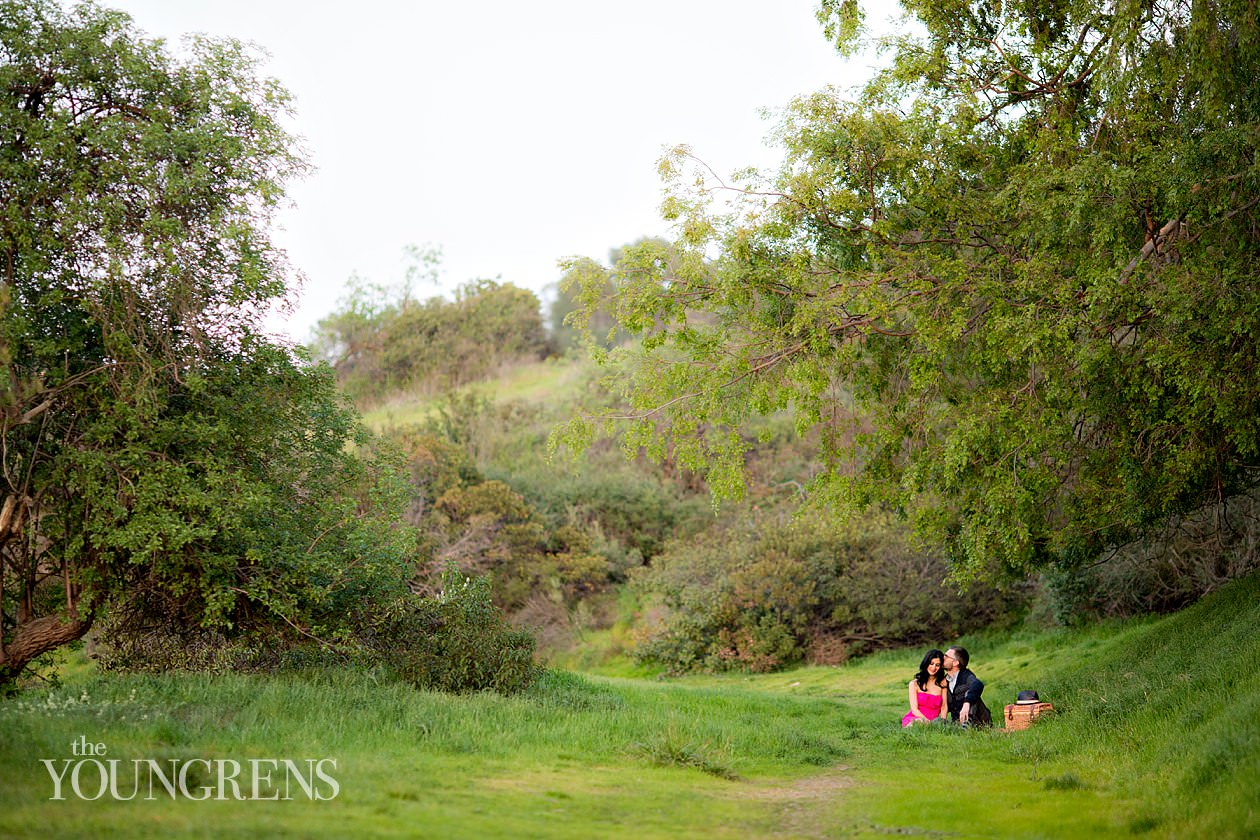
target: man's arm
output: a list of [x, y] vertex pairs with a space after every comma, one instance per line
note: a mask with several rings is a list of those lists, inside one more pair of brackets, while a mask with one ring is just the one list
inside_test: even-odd
[[967, 676], [966, 692], [965, 690], [964, 701], [966, 706], [976, 705], [980, 702], [982, 693], [985, 685], [974, 674], [970, 673]]
[[966, 679], [963, 700], [960, 710], [959, 719], [960, 724], [968, 723], [972, 706], [979, 704], [984, 685], [973, 673], [969, 672], [959, 679]]

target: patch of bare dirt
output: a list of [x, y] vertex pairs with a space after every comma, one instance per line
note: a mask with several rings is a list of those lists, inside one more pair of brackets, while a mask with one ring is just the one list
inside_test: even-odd
[[728, 794], [731, 798], [746, 799], [774, 802], [800, 802], [830, 797], [853, 784], [847, 773], [848, 767], [838, 766], [823, 774], [812, 776], [782, 784], [737, 785], [731, 788]]
[[754, 800], [771, 804], [778, 813], [779, 829], [775, 836], [782, 838], [824, 838], [836, 836], [826, 826], [827, 821], [823, 813], [826, 803], [854, 784], [846, 766], [837, 766], [824, 773], [780, 784], [734, 784], [724, 794], [733, 799]]

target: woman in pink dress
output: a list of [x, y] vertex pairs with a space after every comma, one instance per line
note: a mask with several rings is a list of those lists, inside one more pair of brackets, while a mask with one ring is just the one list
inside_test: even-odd
[[943, 652], [933, 648], [927, 652], [921, 662], [919, 672], [908, 684], [909, 711], [902, 719], [903, 728], [918, 723], [928, 723], [947, 714], [947, 694], [945, 674], [943, 668]]

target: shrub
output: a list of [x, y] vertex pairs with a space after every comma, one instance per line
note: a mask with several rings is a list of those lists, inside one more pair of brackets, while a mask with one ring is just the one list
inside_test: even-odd
[[319, 323], [315, 343], [337, 371], [338, 382], [355, 400], [374, 401], [397, 391], [428, 390], [457, 387], [489, 376], [502, 364], [521, 359], [539, 359], [550, 350], [536, 295], [509, 283], [481, 280], [460, 286], [453, 301], [435, 297], [421, 303], [405, 293], [392, 301], [387, 290], [358, 281], [340, 310]]
[[489, 584], [484, 578], [468, 578], [452, 566], [444, 573], [442, 590], [437, 596], [401, 600], [375, 625], [367, 646], [402, 679], [417, 687], [452, 692], [488, 690], [509, 693], [528, 688], [541, 672], [533, 660], [535, 641], [528, 633], [512, 629], [491, 599]]
[[914, 550], [903, 529], [888, 519], [874, 518], [842, 526], [820, 517], [793, 520], [768, 514], [745, 513], [698, 537], [675, 543], [632, 579], [646, 600], [655, 600], [663, 609], [656, 622], [643, 624], [634, 653], [639, 659], [659, 663], [677, 672], [695, 669], [769, 671], [807, 657], [833, 662], [877, 648], [939, 641], [1011, 616], [1022, 602], [1022, 590], [975, 586], [964, 595], [943, 583], [947, 570], [943, 559]]
[[1084, 568], [1062, 566], [1053, 568], [1045, 575], [1050, 611], [1060, 624], [1075, 624], [1100, 618], [1175, 612], [1225, 584], [1260, 569], [1260, 492], [1252, 491], [1172, 520], [1168, 525], [1144, 539], [1114, 549]]
[[412, 496], [409, 518], [413, 525], [418, 523], [444, 493], [458, 486], [480, 482], [482, 478], [466, 448], [440, 435], [417, 426], [392, 427], [381, 434], [382, 438], [399, 451], [405, 463]]
[[433, 516], [428, 520], [422, 557], [416, 583], [420, 590], [433, 590], [441, 569], [452, 563], [464, 572], [489, 576], [496, 604], [508, 609], [517, 609], [538, 592], [553, 592], [567, 604], [584, 595], [603, 590], [609, 581], [609, 565], [607, 559], [593, 550], [591, 541], [581, 529], [565, 526], [548, 530], [526, 499], [501, 481], [491, 480], [472, 485], [451, 488], [438, 499]]
[[273, 670], [279, 661], [279, 646], [242, 639], [231, 639], [218, 632], [198, 630], [182, 634], [163, 628], [154, 628], [144, 632], [113, 633], [113, 624], [107, 620], [100, 628], [108, 641], [100, 641], [95, 636], [89, 646], [89, 656], [96, 660], [101, 670], [158, 673], [170, 671], [199, 671], [217, 673], [232, 671]]
[[102, 630], [110, 641], [96, 646], [95, 656], [103, 669], [154, 672], [177, 670], [212, 672], [269, 672], [315, 666], [386, 666], [401, 679], [417, 687], [452, 692], [487, 690], [509, 693], [528, 687], [540, 673], [532, 658], [536, 641], [527, 633], [512, 629], [491, 599], [487, 580], [467, 577], [452, 567], [447, 570], [440, 593], [432, 597], [402, 596], [385, 605], [375, 604], [380, 612], [355, 616], [356, 627], [331, 641], [306, 638], [296, 640], [258, 633], [231, 635], [192, 627], [180, 633], [167, 623], [142, 632], [111, 633], [113, 624], [128, 619], [116, 613]]
[[623, 581], [626, 572], [659, 554], [671, 537], [691, 535], [713, 521], [710, 502], [706, 495], [681, 493], [678, 487], [643, 465], [627, 463], [620, 453], [601, 453], [575, 473], [558, 482], [553, 468], [540, 466], [521, 470], [512, 476], [513, 486], [534, 503], [541, 514], [552, 521], [579, 524], [601, 544], [599, 551], [612, 561], [615, 578]]

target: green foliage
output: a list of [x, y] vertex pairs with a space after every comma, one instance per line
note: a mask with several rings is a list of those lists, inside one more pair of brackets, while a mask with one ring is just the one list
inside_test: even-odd
[[179, 410], [149, 418], [145, 429], [133, 432], [143, 453], [117, 446], [107, 460], [98, 453], [67, 453], [56, 475], [73, 476], [73, 489], [91, 501], [115, 495], [120, 469], [136, 495], [129, 505], [106, 506], [69, 496], [48, 525], [66, 515], [82, 517], [91, 527], [84, 536], [102, 556], [91, 572], [96, 597], [110, 609], [100, 634], [119, 651], [119, 664], [164, 661], [163, 643], [192, 653], [199, 639], [223, 634], [243, 646], [273, 652], [287, 640], [337, 640], [380, 603], [402, 592], [413, 536], [398, 520], [407, 496], [395, 462], [375, 449], [337, 395], [329, 370], [299, 367], [279, 348], [261, 347], [183, 397]]
[[412, 494], [411, 521], [415, 525], [443, 494], [456, 487], [480, 482], [482, 478], [467, 448], [438, 433], [415, 426], [391, 427], [382, 434], [382, 438], [398, 450], [406, 465]]
[[713, 522], [703, 487], [694, 474], [686, 474], [666, 462], [663, 468], [643, 458], [627, 459], [624, 453], [608, 447], [593, 449], [584, 460], [551, 459], [546, 440], [557, 424], [593, 403], [607, 400], [589, 362], [569, 357], [549, 364], [570, 370], [563, 378], [577, 381], [578, 388], [541, 401], [501, 400], [494, 406], [488, 401], [473, 411], [469, 400], [441, 404], [442, 427], [467, 439], [486, 475], [504, 481], [528, 500], [549, 530], [569, 525], [585, 532], [592, 543], [612, 563], [614, 580], [622, 581], [626, 570], [650, 561], [671, 537], [689, 535]]
[[1165, 527], [1145, 538], [1106, 553], [1099, 561], [1084, 568], [1051, 567], [1045, 575], [1055, 618], [1066, 625], [1105, 617], [1172, 612], [1186, 606], [1232, 580], [1247, 576], [1260, 566], [1260, 502], [1254, 490], [1187, 515], [1172, 517]]
[[682, 736], [672, 725], [658, 736], [637, 746], [637, 751], [657, 766], [671, 766], [696, 768], [707, 774], [731, 781], [739, 780], [740, 776], [729, 765], [729, 746], [691, 741]]
[[[912, 518], [920, 534], [942, 548], [959, 582], [1058, 563], [1073, 568], [1180, 515], [1226, 499], [1253, 484], [1260, 443], [1260, 391], [1254, 385], [1260, 327], [1259, 217], [1260, 23], [1250, 2], [994, 4], [916, 0], [905, 7], [916, 20], [888, 41], [894, 58], [854, 103], [831, 89], [792, 102], [778, 131], [787, 159], [779, 173], [720, 184], [682, 148], [661, 162], [669, 190], [664, 212], [679, 228], [675, 263], [616, 275], [619, 322], [644, 336], [640, 346], [612, 349], [606, 358], [626, 405], [571, 423], [560, 439], [578, 447], [605, 433], [704, 474], [718, 497], [739, 497], [745, 486], [746, 429], [753, 419], [792, 407], [802, 430], [817, 431], [823, 469], [812, 482], [813, 501], [864, 509], [882, 502]], [[851, 4], [826, 3], [820, 12], [832, 36], [847, 40], [859, 20]], [[717, 194], [735, 197], [734, 210], [714, 203]]]
[[641, 592], [660, 601], [665, 612], [643, 626], [634, 656], [682, 672], [690, 669], [771, 671], [809, 656], [816, 661], [844, 661], [849, 655], [897, 644], [937, 644], [968, 629], [1010, 618], [1022, 600], [1018, 593], [977, 586], [964, 595], [942, 584], [944, 562], [910, 547], [905, 533], [891, 522], [872, 519], [842, 527], [825, 519], [777, 520], [769, 517], [732, 518], [720, 527], [689, 541], [676, 542], [633, 578]]
[[402, 678], [416, 687], [451, 692], [490, 690], [508, 694], [528, 688], [540, 673], [533, 661], [534, 639], [527, 633], [510, 628], [490, 596], [489, 583], [483, 578], [468, 578], [452, 565], [443, 575], [441, 592], [429, 598], [401, 600], [376, 623], [368, 647]]
[[[540, 303], [533, 293], [504, 282], [478, 280], [459, 287], [453, 301], [434, 296], [422, 302], [412, 298], [409, 284], [399, 293], [352, 278], [349, 292], [337, 311], [318, 323], [314, 344], [319, 354], [333, 365], [343, 390], [360, 402], [375, 401], [397, 392], [450, 389], [492, 375], [502, 364], [545, 356], [550, 347], [540, 312]], [[423, 256], [431, 270], [438, 257], [430, 253]]]
[[[610, 679], [550, 671], [516, 695], [417, 691], [379, 669], [341, 667], [282, 674], [97, 674], [75, 664], [59, 688], [33, 688], [0, 704], [0, 833], [7, 837], [92, 836], [166, 837], [197, 832], [204, 808], [215, 808], [215, 831], [234, 834], [487, 836], [676, 837], [927, 835], [943, 832], [941, 815], [957, 805], [959, 777], [969, 780], [968, 833], [988, 837], [1251, 837], [1258, 832], [1254, 782], [1260, 756], [1254, 673], [1260, 617], [1260, 577], [1227, 586], [1179, 615], [1082, 627], [965, 637], [994, 708], [1023, 688], [1036, 687], [1061, 713], [1023, 732], [968, 732], [945, 726], [900, 730], [907, 680], [923, 654], [920, 649], [887, 651], [837, 667], [804, 667], [777, 674], [699, 675], [670, 680]], [[30, 757], [69, 758], [69, 743], [83, 734], [108, 745], [108, 760], [335, 756], [342, 794], [325, 808], [296, 803], [144, 801], [146, 820], [135, 820], [137, 802], [49, 800], [50, 780]], [[700, 763], [737, 772], [739, 782], [712, 776]]]
[[484, 578], [468, 578], [451, 566], [442, 577], [441, 588], [431, 596], [418, 596], [395, 589], [385, 597], [361, 601], [342, 623], [335, 644], [309, 638], [293, 640], [266, 633], [220, 632], [154, 623], [152, 607], [137, 618], [150, 621], [145, 627], [115, 626], [116, 619], [101, 633], [110, 641], [96, 645], [93, 656], [105, 671], [163, 673], [183, 671], [218, 673], [292, 673], [311, 668], [389, 669], [398, 678], [418, 688], [449, 692], [490, 691], [513, 693], [528, 687], [541, 672], [532, 660], [536, 641], [527, 633], [512, 629], [490, 597], [489, 584]]
[[688, 536], [713, 522], [710, 507], [702, 497], [652, 473], [643, 465], [627, 464], [616, 452], [594, 457], [592, 462], [557, 479], [555, 470], [541, 465], [515, 473], [511, 480], [551, 522], [573, 522], [588, 533], [613, 565], [615, 580], [623, 580], [628, 570], [649, 562], [663, 550], [668, 540]]
[[[347, 665], [352, 661], [347, 651], [308, 640], [294, 640], [261, 633], [225, 633], [186, 627], [126, 625], [121, 618], [110, 618], [93, 634], [106, 638], [107, 642], [93, 641], [91, 657], [103, 672], [122, 673], [150, 673], [197, 672], [218, 674], [237, 673], [279, 673], [316, 665]], [[135, 615], [134, 620], [143, 620], [141, 616]]]
[[497, 410], [484, 400], [452, 396], [439, 407], [438, 415], [422, 426], [390, 427], [383, 436], [402, 452], [411, 476], [409, 522], [416, 527], [419, 539], [413, 555], [413, 589], [431, 594], [440, 591], [442, 575], [453, 564], [465, 573], [490, 579], [496, 605], [517, 611], [528, 602], [539, 598], [558, 607], [571, 607], [584, 596], [603, 590], [610, 578], [609, 561], [599, 552], [585, 529], [551, 520], [508, 484], [496, 479], [487, 480], [475, 466], [471, 449], [496, 445], [484, 437], [497, 420]]
[[550, 327], [552, 339], [558, 350], [563, 351], [580, 346], [584, 337], [593, 341], [595, 347], [607, 349], [629, 339], [630, 335], [619, 321], [616, 314], [620, 308], [619, 298], [622, 292], [620, 278], [623, 274], [667, 268], [675, 261], [674, 249], [669, 242], [658, 237], [645, 237], [609, 251], [609, 269], [589, 257], [571, 257], [560, 262], [565, 272], [555, 289], [556, 296], [550, 307]]
[[574, 258], [566, 263], [564, 277], [555, 287], [555, 297], [550, 304], [548, 325], [552, 340], [557, 350], [562, 353], [582, 345], [583, 328], [598, 341], [605, 342], [615, 329], [615, 323], [604, 310], [604, 305], [614, 294], [609, 278], [610, 272], [597, 262], [588, 258]]
[[158, 626], [178, 632], [291, 637], [336, 636], [368, 604], [403, 587], [408, 531], [395, 527], [404, 497], [390, 459], [376, 452], [334, 386], [330, 372], [260, 334], [261, 314], [287, 291], [286, 264], [269, 239], [269, 221], [287, 180], [305, 167], [282, 125], [289, 97], [274, 81], [257, 76], [257, 58], [236, 42], [195, 40], [185, 60], [138, 33], [127, 16], [85, 4], [65, 12], [58, 3], [0, 2], [0, 240], [0, 361], [0, 434], [3, 438], [0, 520], [1, 681], [15, 677], [32, 657], [80, 636], [108, 609], [111, 634]]
[[560, 599], [571, 601], [580, 595], [602, 589], [610, 577], [607, 559], [593, 553], [591, 543], [580, 529], [564, 526], [548, 531], [532, 508], [522, 496], [500, 481], [492, 480], [478, 484], [450, 489], [438, 499], [433, 524], [442, 536], [432, 562], [457, 563], [460, 568], [490, 575], [493, 580], [496, 600], [508, 608], [519, 608], [534, 594], [553, 591]]
[[[659, 475], [650, 463], [627, 463], [618, 452], [603, 452], [594, 463], [576, 464], [570, 471], [545, 461], [545, 437], [557, 417], [568, 413], [572, 396], [538, 405], [522, 400], [492, 400], [476, 389], [449, 393], [432, 402], [421, 425], [387, 427], [382, 435], [403, 451], [412, 475], [411, 519], [420, 531], [417, 587], [432, 592], [446, 564], [453, 561], [466, 573], [488, 576], [496, 602], [513, 613], [513, 621], [567, 632], [593, 619], [594, 604], [582, 605], [590, 597], [603, 598], [610, 584], [624, 582], [628, 571], [650, 560], [671, 536], [691, 534], [713, 519], [701, 494]], [[580, 361], [550, 363], [579, 368]]]
[[864, 15], [857, 0], [821, 0], [816, 15], [824, 30], [825, 35], [831, 40], [842, 55], [851, 55], [858, 45], [858, 36], [861, 31]]

